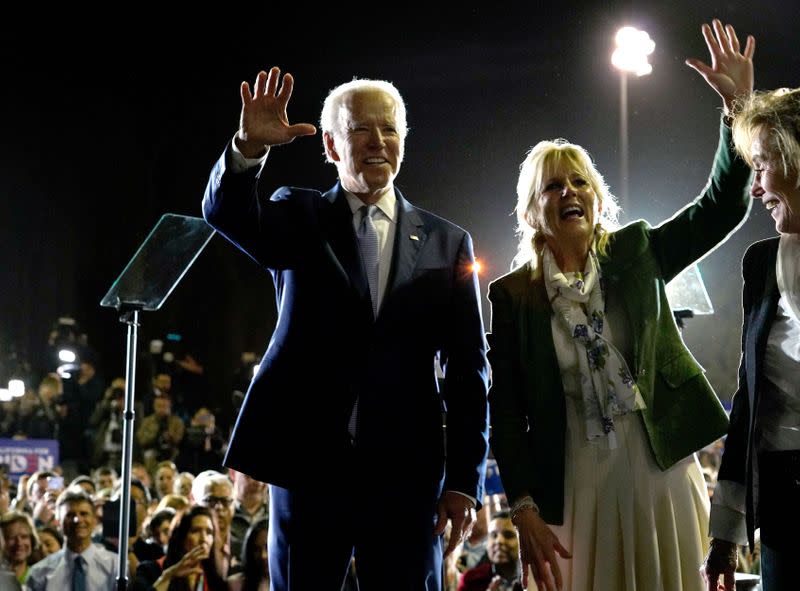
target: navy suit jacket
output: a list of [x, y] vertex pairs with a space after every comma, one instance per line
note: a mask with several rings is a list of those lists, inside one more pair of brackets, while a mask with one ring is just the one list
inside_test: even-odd
[[746, 518], [748, 539], [752, 549], [755, 529], [759, 527], [758, 520], [758, 481], [757, 442], [754, 436], [757, 426], [758, 407], [763, 376], [763, 365], [766, 346], [771, 327], [776, 314], [779, 293], [776, 276], [776, 266], [779, 238], [775, 237], [755, 243], [749, 247], [743, 258], [743, 307], [742, 356], [739, 371], [738, 389], [733, 398], [729, 429], [718, 478], [737, 482], [746, 486]]
[[[257, 196], [259, 168], [240, 173], [228, 171], [230, 145], [213, 168], [203, 203], [204, 219], [273, 275], [279, 319], [259, 368], [250, 386], [232, 434], [224, 464], [262, 481], [288, 488], [319, 484], [322, 479], [341, 477], [342, 467], [351, 461], [353, 451], [347, 427], [354, 400], [358, 398], [358, 453], [370, 464], [369, 480], [409, 491], [418, 486], [460, 491], [481, 500], [488, 444], [488, 366], [471, 239], [467, 232], [447, 221], [413, 206], [396, 190], [398, 208], [397, 227], [388, 285], [377, 320], [373, 318], [369, 291], [353, 227], [352, 214], [340, 183], [324, 194], [314, 190], [282, 187], [268, 200]], [[435, 376], [434, 360], [438, 354], [446, 376], [440, 385]]]

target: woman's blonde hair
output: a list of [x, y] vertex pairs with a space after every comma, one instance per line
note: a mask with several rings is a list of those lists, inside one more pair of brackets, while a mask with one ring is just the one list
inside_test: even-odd
[[[781, 164], [784, 176], [800, 172], [800, 89], [779, 88], [775, 90], [753, 92], [748, 99], [741, 103], [732, 125], [733, 137], [736, 151], [753, 168], [751, 149], [754, 142], [763, 131], [767, 129], [769, 140], [766, 146], [762, 146], [769, 161]], [[800, 186], [800, 175], [798, 175], [798, 186]]]
[[0, 516], [0, 540], [5, 541], [6, 532], [8, 527], [13, 524], [18, 523], [24, 524], [27, 528], [29, 532], [31, 540], [31, 548], [32, 552], [38, 549], [40, 541], [33, 519], [27, 513], [20, 511], [10, 511]]
[[517, 231], [519, 238], [518, 250], [511, 267], [517, 267], [530, 262], [535, 272], [539, 265], [539, 256], [545, 243], [543, 229], [537, 226], [541, 207], [537, 198], [542, 191], [545, 176], [565, 165], [577, 171], [586, 178], [596, 195], [600, 206], [600, 214], [595, 232], [596, 247], [601, 250], [607, 242], [608, 232], [618, 227], [617, 221], [620, 208], [602, 176], [597, 170], [588, 152], [582, 147], [560, 138], [550, 141], [541, 141], [530, 150], [521, 164], [517, 187], [516, 217], [518, 222]]

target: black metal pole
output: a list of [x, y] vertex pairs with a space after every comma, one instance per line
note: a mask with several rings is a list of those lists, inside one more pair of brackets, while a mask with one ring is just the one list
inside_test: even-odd
[[120, 318], [121, 322], [127, 325], [126, 391], [124, 411], [123, 448], [121, 474], [120, 519], [119, 530], [118, 553], [117, 591], [126, 591], [128, 584], [127, 571], [131, 490], [132, 456], [132, 451], [134, 432], [134, 402], [137, 344], [137, 333], [139, 325], [139, 309], [134, 309], [124, 313]]

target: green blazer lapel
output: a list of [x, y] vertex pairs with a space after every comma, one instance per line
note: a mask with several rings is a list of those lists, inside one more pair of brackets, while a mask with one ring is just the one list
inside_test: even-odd
[[[643, 261], [647, 259], [646, 234], [643, 227], [637, 226], [627, 226], [619, 230], [612, 235], [605, 254], [598, 255], [607, 298], [613, 298], [617, 301], [621, 301], [629, 329], [632, 334], [632, 357], [633, 367], [629, 368], [637, 380], [642, 377], [644, 366], [643, 356], [646, 351], [645, 343], [655, 343], [654, 332], [658, 326], [658, 319], [660, 290], [653, 290], [652, 282], [657, 280], [650, 270], [643, 267]], [[647, 388], [641, 391], [647, 405], [652, 404], [651, 389]], [[648, 299], [647, 294], [655, 293], [657, 297], [652, 300]]]

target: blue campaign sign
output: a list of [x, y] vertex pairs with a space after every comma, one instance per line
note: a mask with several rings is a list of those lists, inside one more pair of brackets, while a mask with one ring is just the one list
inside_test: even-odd
[[504, 490], [502, 485], [496, 460], [488, 458], [487, 463], [485, 485], [485, 492], [487, 495], [504, 494]]
[[12, 481], [16, 482], [22, 474], [30, 474], [38, 470], [52, 470], [59, 462], [59, 445], [57, 440], [45, 439], [0, 439], [0, 464], [8, 465], [8, 474]]

